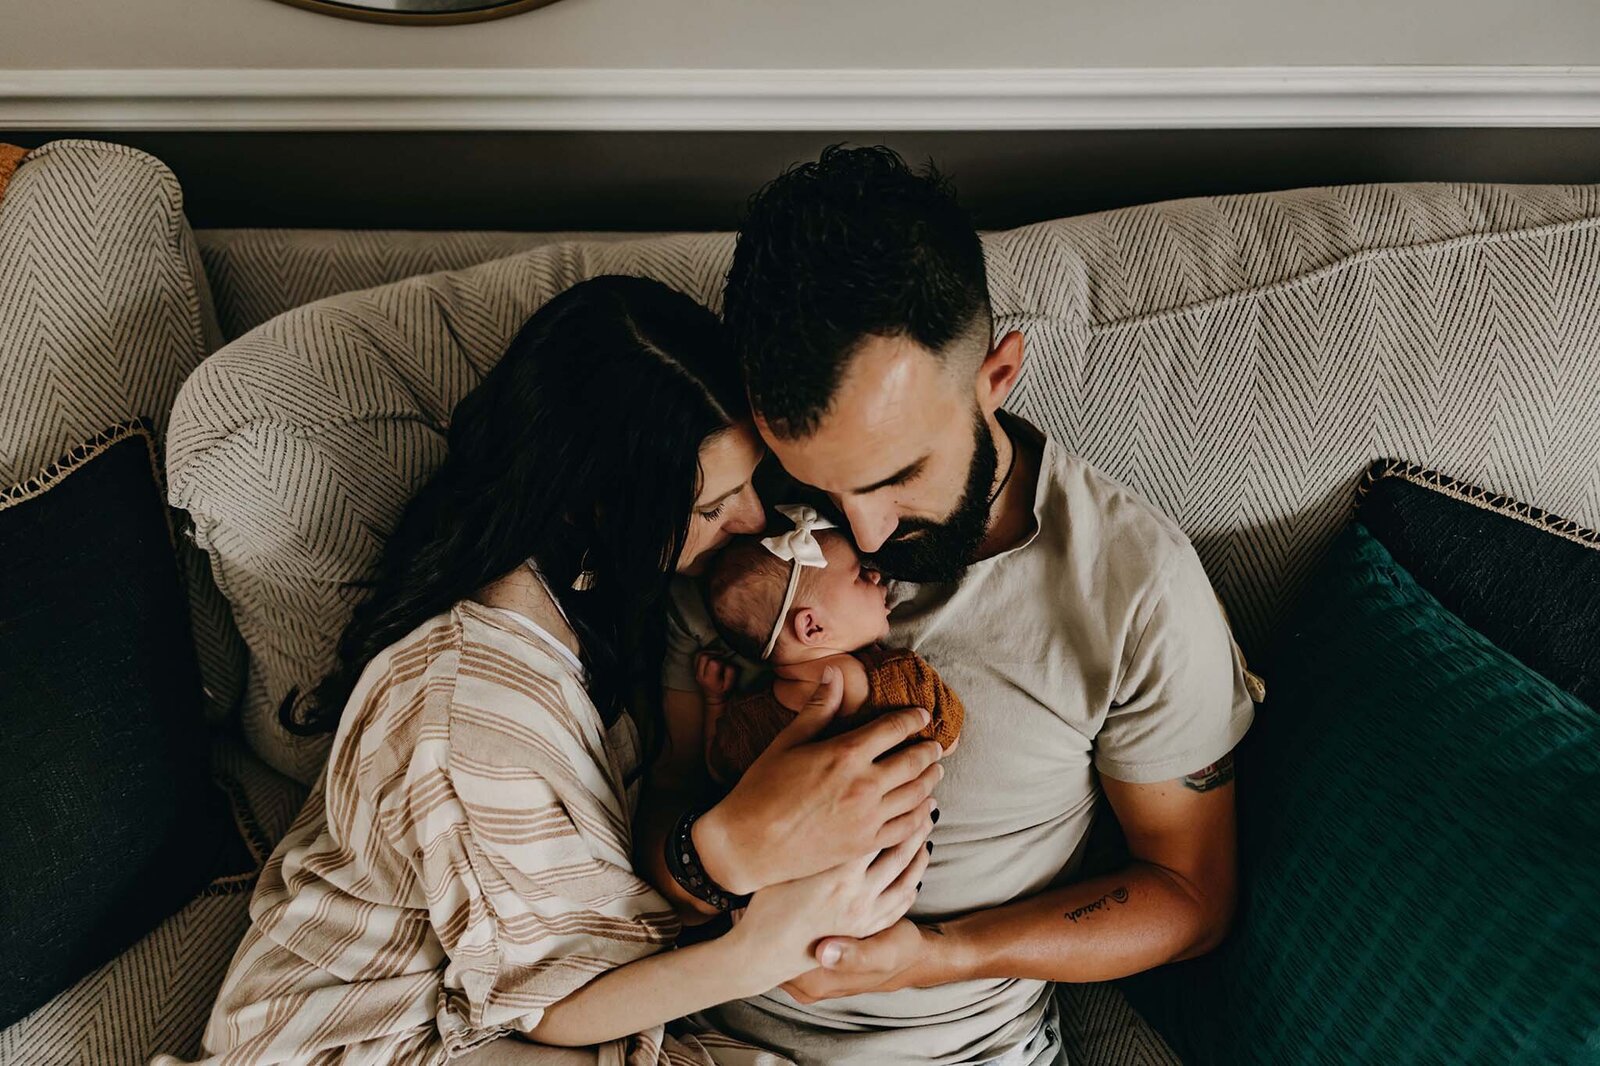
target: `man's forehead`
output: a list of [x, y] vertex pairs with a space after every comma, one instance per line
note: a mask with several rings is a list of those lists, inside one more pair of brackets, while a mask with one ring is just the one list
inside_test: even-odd
[[944, 384], [944, 365], [909, 337], [874, 337], [865, 340], [846, 366], [834, 395], [828, 415], [835, 421], [845, 423], [845, 428], [871, 432], [905, 422], [927, 403], [924, 395], [932, 387]]
[[893, 476], [926, 456], [937, 443], [952, 417], [963, 411], [959, 393], [943, 361], [907, 337], [868, 337], [852, 357], [816, 430], [802, 439], [778, 440], [763, 428], [785, 466], [799, 479], [831, 492], [847, 492], [861, 489]]

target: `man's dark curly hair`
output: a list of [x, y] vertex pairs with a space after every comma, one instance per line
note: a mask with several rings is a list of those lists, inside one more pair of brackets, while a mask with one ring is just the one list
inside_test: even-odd
[[919, 173], [887, 146], [848, 148], [834, 144], [817, 161], [794, 166], [755, 194], [738, 240], [726, 288], [725, 319], [744, 368], [752, 405], [777, 435], [790, 439], [811, 435], [827, 410], [849, 359], [866, 336], [908, 337], [942, 358], [955, 340], [978, 336], [987, 350], [992, 320], [981, 241], [951, 186], [929, 162]]

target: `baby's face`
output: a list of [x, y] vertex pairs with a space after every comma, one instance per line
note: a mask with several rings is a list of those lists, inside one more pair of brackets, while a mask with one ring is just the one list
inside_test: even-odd
[[864, 567], [847, 538], [838, 532], [828, 531], [817, 535], [828, 565], [822, 570], [807, 570], [809, 581], [804, 600], [821, 614], [823, 623], [831, 631], [828, 645], [849, 650], [861, 648], [886, 638], [889, 626], [888, 619], [887, 591], [878, 572]]

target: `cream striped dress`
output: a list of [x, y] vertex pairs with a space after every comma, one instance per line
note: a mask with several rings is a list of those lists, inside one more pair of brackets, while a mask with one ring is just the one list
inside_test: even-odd
[[[571, 653], [518, 614], [464, 601], [385, 650], [363, 673], [340, 723], [325, 772], [297, 820], [265, 866], [251, 903], [251, 925], [236, 952], [204, 1035], [207, 1064], [434, 1065], [505, 1034], [528, 1034], [548, 1007], [604, 971], [669, 947], [680, 928], [670, 904], [631, 869], [630, 828], [637, 787], [624, 784], [640, 760], [636, 730], [625, 714], [607, 732], [583, 685], [582, 669]], [[715, 1034], [674, 1038], [658, 1026], [599, 1049], [598, 1062], [632, 1066], [787, 1062]]]

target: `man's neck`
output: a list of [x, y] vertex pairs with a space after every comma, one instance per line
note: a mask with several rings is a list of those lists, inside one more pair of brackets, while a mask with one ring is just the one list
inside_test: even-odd
[[1034, 531], [1034, 504], [1042, 462], [1042, 449], [1032, 433], [1018, 432], [1019, 426], [1002, 417], [1000, 421], [1001, 434], [997, 449], [998, 468], [1003, 471], [1014, 462], [1011, 473], [991, 507], [988, 529], [978, 551], [978, 560], [990, 558], [1016, 546]]

